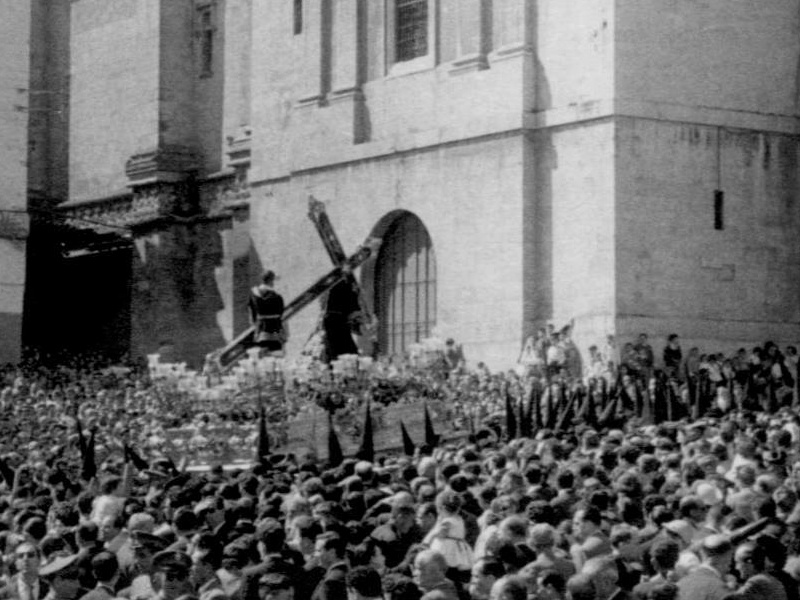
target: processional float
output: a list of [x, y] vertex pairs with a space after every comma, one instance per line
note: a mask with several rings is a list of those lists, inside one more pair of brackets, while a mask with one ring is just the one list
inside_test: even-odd
[[[285, 322], [341, 281], [347, 281], [357, 293], [360, 309], [367, 320], [371, 320], [368, 307], [365, 301], [362, 290], [353, 276], [353, 271], [364, 263], [367, 259], [376, 254], [381, 242], [378, 238], [368, 237], [351, 256], [346, 255], [326, 213], [324, 203], [309, 196], [309, 217], [312, 221], [334, 266], [332, 270], [321, 277], [285, 306], [282, 317]], [[254, 346], [254, 336], [255, 328], [251, 326], [236, 337], [224, 347], [213, 352], [207, 356], [206, 365], [224, 371], [233, 365], [246, 354], [248, 348]]]

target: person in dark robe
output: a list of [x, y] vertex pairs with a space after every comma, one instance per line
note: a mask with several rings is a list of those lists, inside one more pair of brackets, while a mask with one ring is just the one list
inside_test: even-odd
[[283, 321], [284, 303], [283, 297], [274, 290], [276, 276], [273, 271], [267, 270], [262, 277], [262, 282], [251, 289], [248, 305], [252, 324], [255, 328], [254, 339], [255, 345], [268, 353], [281, 352], [287, 337]]
[[326, 300], [322, 323], [325, 340], [326, 357], [329, 362], [344, 354], [357, 354], [358, 350], [352, 335], [353, 330], [358, 328], [360, 311], [357, 291], [349, 280], [345, 279], [337, 283], [330, 289]]

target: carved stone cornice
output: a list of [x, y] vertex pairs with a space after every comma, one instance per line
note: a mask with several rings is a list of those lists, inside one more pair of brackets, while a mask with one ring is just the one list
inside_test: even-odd
[[152, 185], [138, 187], [131, 195], [113, 197], [92, 202], [60, 208], [70, 226], [81, 228], [90, 228], [104, 233], [123, 228], [130, 228], [166, 220], [191, 218], [196, 212], [196, 203], [192, 203], [190, 185], [186, 183], [178, 184], [159, 183]]
[[245, 170], [237, 170], [236, 172], [217, 179], [205, 182], [201, 185], [199, 191], [201, 212], [210, 217], [230, 216], [239, 210], [249, 208], [250, 190]]
[[157, 148], [145, 151], [131, 156], [126, 163], [125, 168], [129, 187], [134, 187], [156, 183], [170, 183], [183, 181], [198, 169], [198, 159], [196, 153], [188, 147], [173, 145], [165, 145]]
[[241, 171], [199, 183], [191, 179], [178, 183], [161, 183], [137, 186], [131, 194], [59, 208], [69, 226], [81, 229], [92, 229], [99, 233], [119, 232], [123, 229], [179, 223], [188, 223], [210, 218], [230, 217], [239, 210], [248, 207], [250, 194], [245, 172]]

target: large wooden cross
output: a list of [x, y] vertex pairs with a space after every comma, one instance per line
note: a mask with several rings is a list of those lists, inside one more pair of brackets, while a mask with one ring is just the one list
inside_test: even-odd
[[[285, 307], [282, 317], [284, 322], [341, 281], [346, 280], [358, 294], [360, 309], [366, 319], [371, 319], [370, 314], [361, 289], [353, 275], [353, 271], [366, 261], [369, 257], [375, 255], [380, 244], [380, 239], [370, 237], [348, 257], [345, 253], [339, 240], [335, 233], [325, 210], [325, 204], [310, 196], [309, 201], [309, 217], [313, 222], [334, 265], [333, 269], [313, 283], [289, 303]], [[251, 326], [231, 341], [228, 345], [210, 354], [206, 360], [223, 370], [227, 369], [246, 353], [247, 349], [253, 346], [254, 327]]]

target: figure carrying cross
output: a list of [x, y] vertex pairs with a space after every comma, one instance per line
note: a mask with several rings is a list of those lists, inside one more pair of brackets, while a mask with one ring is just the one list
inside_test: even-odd
[[[361, 289], [352, 272], [347, 272], [344, 278], [333, 286], [327, 293], [323, 303], [324, 307], [321, 325], [323, 333], [325, 349], [325, 360], [329, 362], [344, 354], [357, 354], [358, 350], [352, 334], [364, 334], [371, 324], [372, 319]], [[334, 265], [342, 265], [346, 260], [346, 256], [327, 215], [324, 204], [311, 196], [309, 200], [309, 217], [313, 222]]]
[[[341, 282], [348, 283], [334, 297], [333, 303], [328, 296], [328, 303], [332, 309], [338, 306], [344, 308], [333, 312], [347, 312], [348, 337], [351, 331], [356, 331], [366, 323], [371, 323], [372, 319], [369, 315], [361, 290], [353, 275], [353, 271], [376, 253], [380, 243], [379, 239], [370, 237], [350, 256], [346, 256], [333, 230], [322, 203], [311, 197], [309, 201], [309, 216], [313, 221], [334, 264], [334, 268], [311, 285], [284, 307], [281, 317], [281, 322], [284, 327], [288, 319], [326, 292]], [[206, 369], [210, 371], [224, 371], [244, 355], [247, 349], [257, 345], [255, 339], [256, 328], [251, 326], [222, 348], [208, 355], [206, 361]], [[352, 346], [347, 345], [347, 338], [337, 333], [344, 330], [341, 323], [334, 320], [332, 324], [337, 346], [331, 350], [343, 354], [345, 349], [352, 352]], [[350, 310], [356, 303], [359, 310]], [[341, 292], [341, 301], [337, 296]]]

